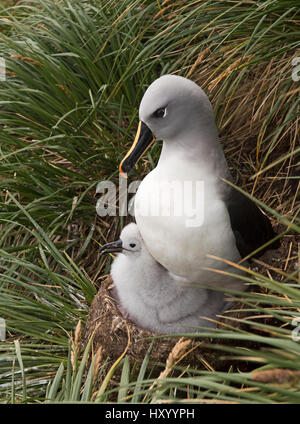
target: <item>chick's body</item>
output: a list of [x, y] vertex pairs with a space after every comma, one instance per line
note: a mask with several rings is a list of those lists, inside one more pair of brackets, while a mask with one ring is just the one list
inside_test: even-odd
[[[126, 310], [129, 316], [139, 327], [160, 333], [180, 333], [195, 331], [192, 327], [199, 326], [215, 326], [215, 324], [203, 317], [215, 318], [215, 314], [221, 310], [224, 303], [224, 294], [198, 287], [196, 283], [190, 283], [186, 280], [171, 274], [150, 255], [143, 241], [135, 224], [130, 224], [120, 233], [123, 247], [122, 252], [118, 254], [111, 267], [111, 275], [115, 285], [121, 307]], [[130, 250], [130, 244], [135, 246], [135, 250]]]

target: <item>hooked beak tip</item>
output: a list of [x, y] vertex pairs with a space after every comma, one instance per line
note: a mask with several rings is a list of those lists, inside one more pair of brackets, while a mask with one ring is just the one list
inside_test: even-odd
[[119, 171], [121, 175], [125, 178], [127, 178], [127, 174], [133, 169], [136, 163], [143, 153], [144, 153], [149, 149], [153, 142], [154, 142], [155, 138], [152, 132], [148, 126], [143, 122], [139, 121], [137, 132], [133, 144], [128, 152], [122, 161], [119, 166]]
[[100, 255], [104, 254], [113, 253], [117, 253], [122, 252], [123, 248], [121, 239], [120, 240], [109, 243], [108, 243], [102, 246], [100, 250]]
[[127, 179], [128, 177], [128, 176], [127, 172], [124, 172], [122, 168], [122, 163], [124, 162], [121, 162], [119, 166], [119, 172], [122, 177]]

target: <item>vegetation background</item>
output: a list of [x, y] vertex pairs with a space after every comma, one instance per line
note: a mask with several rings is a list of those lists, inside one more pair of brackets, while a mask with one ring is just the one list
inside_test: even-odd
[[[0, 343], [0, 398], [2, 403], [30, 403], [76, 401], [171, 402], [300, 403], [300, 365], [299, 324], [300, 320], [299, 259], [299, 103], [300, 82], [291, 75], [297, 71], [293, 58], [300, 56], [299, 3], [295, 0], [240, 1], [112, 0], [52, 0], [14, 1], [4, 0], [0, 13], [0, 53], [6, 62], [6, 80], [0, 82], [0, 314], [6, 321], [7, 339]], [[215, 353], [225, 363], [217, 370], [204, 357], [200, 368], [172, 366], [180, 357], [160, 366], [162, 371], [160, 378], [154, 377], [150, 353], [145, 357], [138, 374], [126, 356], [107, 372], [96, 353], [86, 373], [90, 345], [84, 353], [80, 352], [80, 325], [84, 325], [90, 304], [102, 281], [109, 272], [110, 262], [99, 257], [99, 244], [115, 239], [126, 222], [121, 217], [99, 218], [95, 212], [97, 183], [105, 179], [118, 180], [118, 164], [131, 143], [138, 121], [138, 104], [149, 82], [166, 73], [175, 73], [192, 79], [204, 88], [213, 104], [224, 150], [236, 184], [252, 196], [270, 217], [281, 240], [281, 248], [270, 257], [255, 263], [245, 279], [253, 289], [241, 295], [233, 294], [247, 316], [232, 318], [220, 329], [196, 336], [201, 340], [209, 336]], [[155, 164], [161, 148], [157, 143], [139, 163], [134, 175], [141, 179]], [[118, 367], [119, 381], [112, 378]]]

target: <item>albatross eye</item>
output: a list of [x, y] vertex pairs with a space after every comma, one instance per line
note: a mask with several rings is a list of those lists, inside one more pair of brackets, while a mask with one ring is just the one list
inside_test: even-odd
[[166, 107], [164, 107], [157, 109], [152, 115], [153, 117], [158, 118], [164, 118], [166, 115]]
[[133, 248], [137, 245], [135, 243], [131, 243], [128, 245], [132, 248]]

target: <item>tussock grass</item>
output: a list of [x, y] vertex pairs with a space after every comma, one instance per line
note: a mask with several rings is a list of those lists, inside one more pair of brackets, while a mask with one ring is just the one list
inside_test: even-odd
[[[0, 343], [0, 397], [3, 402], [90, 401], [170, 402], [174, 401], [251, 403], [299, 402], [299, 342], [292, 340], [293, 319], [299, 317], [299, 201], [299, 83], [291, 78], [293, 57], [299, 56], [299, 13], [296, 1], [225, 2], [203, 1], [184, 2], [127, 0], [47, 1], [34, 0], [29, 2], [6, 2], [0, 14], [0, 52], [6, 60], [7, 80], [0, 83], [0, 316], [6, 318], [8, 341]], [[215, 339], [210, 348], [227, 358], [222, 369], [217, 370], [204, 358], [203, 367], [196, 370], [180, 368], [180, 363], [157, 379], [151, 378], [150, 353], [145, 359], [138, 378], [126, 357], [120, 360], [121, 386], [116, 388], [112, 371], [99, 393], [95, 373], [102, 378], [104, 358], [98, 353], [84, 374], [89, 349], [80, 357], [73, 334], [79, 320], [83, 322], [98, 285], [109, 271], [109, 262], [99, 257], [99, 245], [116, 237], [125, 221], [119, 218], [103, 219], [95, 215], [96, 185], [102, 179], [117, 181], [119, 162], [130, 144], [136, 128], [138, 105], [145, 89], [151, 81], [165, 73], [176, 73], [193, 79], [205, 89], [213, 103], [224, 149], [237, 185], [257, 198], [271, 218], [278, 233], [284, 232], [281, 249], [256, 263], [247, 276], [253, 290], [241, 295], [233, 293], [247, 317], [228, 318], [224, 328], [200, 336]], [[160, 149], [157, 144], [139, 163], [133, 178], [143, 176], [155, 165]], [[264, 370], [273, 370], [273, 374], [264, 374]]]

